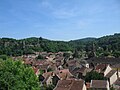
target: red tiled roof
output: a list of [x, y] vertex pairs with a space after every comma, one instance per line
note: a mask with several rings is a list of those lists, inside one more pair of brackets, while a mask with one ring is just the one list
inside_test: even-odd
[[96, 66], [95, 70], [99, 70], [99, 69], [103, 71], [105, 69], [107, 69], [105, 68], [109, 65], [107, 64], [100, 64]]
[[70, 89], [71, 90], [82, 90], [83, 89], [84, 81], [82, 80], [75, 80], [77, 81], [74, 80], [72, 85]]
[[29, 58], [24, 58], [23, 60], [25, 64], [31, 64], [35, 61], [33, 59]]
[[82, 90], [84, 82], [83, 80], [59, 80], [57, 85], [55, 89], [53, 90]]
[[75, 60], [70, 60], [67, 62], [69, 66], [71, 66], [76, 65], [77, 61]]
[[35, 60], [33, 64], [36, 65], [42, 65], [46, 62], [43, 60]]
[[60, 77], [58, 78], [65, 79], [72, 76], [72, 75], [69, 71], [69, 69], [62, 69], [64, 70], [60, 70], [53, 72], [58, 76]]
[[107, 81], [105, 80], [91, 80], [91, 84], [90, 87], [93, 88], [107, 88]]
[[46, 78], [51, 75], [52, 75], [53, 72], [46, 72], [48, 73], [43, 73], [44, 78]]

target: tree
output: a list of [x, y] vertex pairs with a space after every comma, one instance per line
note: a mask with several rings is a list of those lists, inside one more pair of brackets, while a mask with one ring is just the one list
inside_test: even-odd
[[111, 53], [107, 51], [104, 51], [102, 54], [102, 56], [106, 57], [110, 55], [111, 55]]
[[55, 86], [51, 84], [49, 85], [44, 85], [42, 86], [42, 90], [52, 90], [56, 87]]
[[43, 57], [43, 56], [39, 54], [37, 58], [36, 56], [36, 59], [45, 59], [45, 57]]
[[88, 72], [85, 77], [85, 81], [87, 82], [91, 82], [91, 80], [105, 80], [107, 78], [103, 77], [104, 76], [98, 73], [99, 72], [91, 71], [93, 72]]
[[117, 57], [116, 58], [120, 57], [120, 51], [115, 51], [114, 53], [113, 51], [113, 56]]
[[48, 68], [47, 71], [48, 72], [50, 72], [54, 70], [52, 68]]
[[73, 57], [76, 58], [80, 58], [80, 56], [78, 51], [77, 48], [74, 52]]
[[111, 90], [115, 90], [115, 88], [113, 88], [113, 86], [109, 89]]
[[38, 83], [38, 79], [34, 73], [32, 69], [32, 68], [24, 66], [20, 61], [15, 61], [8, 59], [4, 61], [2, 60], [0, 60], [0, 90], [39, 90], [40, 88]]
[[66, 52], [62, 55], [66, 58], [69, 58], [71, 55], [71, 53]]
[[8, 56], [6, 55], [0, 55], [0, 59], [5, 60], [7, 60]]

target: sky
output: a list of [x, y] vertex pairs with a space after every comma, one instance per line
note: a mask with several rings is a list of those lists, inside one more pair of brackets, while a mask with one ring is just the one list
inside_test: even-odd
[[116, 33], [120, 33], [120, 0], [0, 0], [0, 38], [5, 37], [20, 39], [24, 38], [33, 37], [41, 37], [53, 40], [63, 40], [65, 41], [70, 40], [79, 39], [87, 37], [100, 37], [106, 35], [110, 35]]

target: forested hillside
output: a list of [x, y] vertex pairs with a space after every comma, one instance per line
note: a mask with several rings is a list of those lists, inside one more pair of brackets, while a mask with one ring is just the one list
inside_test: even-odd
[[0, 53], [1, 55], [4, 54], [11, 56], [12, 54], [12, 56], [16, 56], [24, 54], [30, 54], [36, 52], [40, 52], [44, 51], [51, 52], [68, 51], [70, 51], [74, 52], [76, 50], [81, 52], [85, 52], [87, 55], [91, 57], [92, 56], [110, 56], [108, 55], [118, 57], [120, 56], [120, 34], [115, 34], [113, 35], [106, 36], [99, 38], [86, 38], [77, 40], [73, 40], [68, 42], [62, 41], [54, 41], [45, 39], [41, 37], [39, 38], [34, 37], [23, 39], [18, 40], [10, 38], [0, 38]]

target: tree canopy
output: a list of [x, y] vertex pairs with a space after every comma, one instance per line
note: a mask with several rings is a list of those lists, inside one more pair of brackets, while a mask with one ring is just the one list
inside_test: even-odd
[[32, 69], [32, 68], [24, 66], [20, 61], [14, 61], [10, 59], [6, 59], [8, 60], [0, 60], [0, 90], [40, 90], [39, 83], [38, 84], [38, 79], [34, 73]]
[[[120, 34], [115, 34], [113, 35], [106, 36], [99, 38], [88, 38], [76, 40], [68, 41], [69, 42], [61, 41], [54, 41], [45, 39], [41, 37], [39, 38], [34, 37], [23, 39], [18, 40], [10, 38], [0, 38], [0, 55], [5, 55], [3, 54], [10, 56], [17, 56], [25, 54], [31, 54], [35, 52], [40, 52], [44, 51], [49, 52], [70, 51], [74, 52], [76, 50], [82, 52], [86, 52], [86, 55], [88, 55], [88, 57], [93, 57], [97, 55], [98, 57], [103, 56], [107, 56], [111, 55], [115, 57], [120, 57]], [[76, 52], [75, 57], [77, 54]]]
[[93, 71], [92, 72], [88, 72], [85, 77], [85, 81], [87, 82], [91, 82], [91, 80], [105, 80], [106, 78], [102, 75], [97, 72]]

